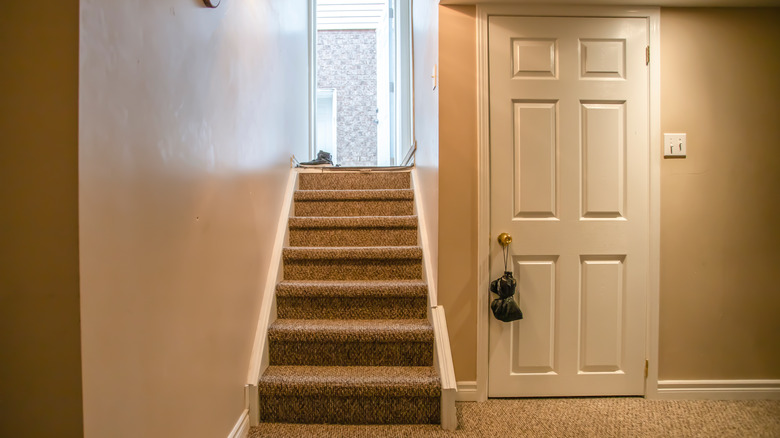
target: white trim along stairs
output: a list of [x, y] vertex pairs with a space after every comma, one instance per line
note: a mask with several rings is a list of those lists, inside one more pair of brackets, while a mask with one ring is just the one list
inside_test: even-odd
[[[293, 168], [290, 173], [274, 245], [272, 263], [265, 286], [246, 385], [247, 414], [250, 426], [265, 422], [377, 424], [440, 423], [445, 430], [456, 429], [455, 399], [457, 391], [443, 306], [437, 306], [422, 205], [413, 168], [380, 169], [309, 169]], [[234, 433], [246, 428], [237, 423]]]

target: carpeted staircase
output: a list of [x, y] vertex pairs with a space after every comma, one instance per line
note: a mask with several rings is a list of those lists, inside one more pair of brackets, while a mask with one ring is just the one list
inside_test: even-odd
[[261, 377], [258, 386], [260, 422], [360, 424], [440, 423], [441, 380], [434, 366], [434, 331], [428, 319], [427, 288], [422, 276], [422, 251], [418, 244], [418, 232], [409, 172], [359, 172], [327, 171], [299, 174], [298, 189], [294, 195], [294, 216], [289, 219], [289, 246], [283, 249], [283, 280], [276, 285], [277, 318], [268, 328], [269, 365]]

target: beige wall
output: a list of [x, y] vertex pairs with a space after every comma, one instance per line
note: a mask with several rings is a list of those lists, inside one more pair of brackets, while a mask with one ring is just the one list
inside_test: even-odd
[[662, 214], [659, 378], [664, 379], [729, 379], [780, 378], [780, 285], [777, 274], [780, 261], [780, 122], [780, 26], [780, 10], [668, 9], [662, 10], [662, 132], [687, 132], [687, 159], [662, 161]]
[[218, 9], [205, 9], [199, 0], [81, 0], [79, 177], [80, 189], [81, 298], [85, 437], [226, 437], [244, 409], [243, 390], [261, 297], [291, 155], [307, 157], [307, 12], [306, 0], [224, 1]]
[[422, 201], [424, 209], [431, 257], [433, 261], [433, 279], [437, 278], [438, 239], [439, 208], [438, 204], [439, 186], [439, 91], [431, 88], [431, 73], [438, 60], [438, 17], [436, 0], [418, 0], [413, 3], [414, 78], [415, 90], [414, 96], [415, 118], [415, 138], [417, 142], [417, 151], [415, 155], [419, 185], [422, 190]]
[[0, 220], [0, 358], [0, 437], [82, 436], [81, 375], [79, 317], [78, 206], [77, 164], [78, 28], [78, 0], [48, 2], [44, 8], [38, 2], [13, 2], [5, 4], [0, 15], [0, 57], [3, 67], [0, 71]]
[[[780, 296], [776, 276], [780, 243], [780, 205], [777, 201], [780, 185], [780, 125], [776, 122], [780, 109], [780, 65], [775, 54], [780, 53], [780, 9], [662, 9], [662, 132], [688, 132], [688, 159], [662, 161], [662, 216], [659, 378], [664, 379], [729, 379], [780, 378], [780, 318]], [[458, 381], [475, 381], [476, 327], [476, 161], [476, 107], [474, 6], [440, 7], [440, 60], [441, 64], [440, 119], [440, 297], [446, 308]]]
[[440, 94], [439, 147], [440, 151], [439, 192], [439, 288], [440, 300], [445, 308], [457, 381], [474, 380], [476, 375], [476, 341], [477, 235], [477, 129], [476, 73], [475, 8], [471, 6], [441, 7], [439, 11], [440, 26], [439, 30]]

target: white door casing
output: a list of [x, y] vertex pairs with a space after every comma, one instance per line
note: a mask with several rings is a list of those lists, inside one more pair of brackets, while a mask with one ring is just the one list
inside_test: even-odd
[[[317, 141], [317, 53], [317, 30], [377, 29], [377, 54], [383, 49], [389, 54], [378, 59], [377, 68], [386, 67], [377, 76], [377, 89], [384, 92], [377, 95], [380, 120], [378, 130], [377, 166], [398, 166], [415, 145], [413, 121], [413, 75], [412, 55], [411, 2], [407, 0], [391, 0], [359, 2], [352, 0], [307, 0], [308, 9], [309, 109], [309, 159], [315, 158], [318, 150]], [[318, 5], [323, 6], [324, 18], [318, 21]], [[355, 16], [355, 8], [363, 10], [363, 15]], [[385, 15], [380, 16], [383, 8]]]
[[648, 44], [648, 23], [646, 18], [594, 18], [490, 16], [489, 20], [490, 190], [490, 279], [499, 277], [504, 269], [500, 246], [494, 239], [502, 231], [514, 235], [509, 266], [518, 280], [516, 297], [526, 317], [522, 320], [506, 324], [489, 317], [489, 397], [607, 395], [644, 394], [650, 233], [649, 80], [645, 49]]

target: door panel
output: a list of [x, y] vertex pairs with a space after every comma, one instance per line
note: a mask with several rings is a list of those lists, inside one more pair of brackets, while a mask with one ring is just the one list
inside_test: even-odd
[[532, 102], [514, 101], [514, 154], [516, 158], [514, 172], [514, 194], [515, 218], [549, 218], [555, 216], [556, 196], [556, 102]]
[[[507, 231], [514, 236], [509, 261], [518, 283], [517, 298], [525, 318], [508, 324], [491, 317], [489, 337], [489, 397], [607, 395], [643, 394], [644, 389], [645, 315], [649, 241], [649, 179], [648, 73], [644, 58], [648, 38], [645, 18], [489, 17], [489, 43], [491, 170], [491, 236]], [[491, 278], [497, 278], [505, 268], [501, 248], [494, 240], [491, 249]]]
[[581, 78], [588, 79], [625, 79], [625, 39], [580, 39], [581, 67]]
[[623, 256], [608, 256], [604, 257], [582, 256], [581, 261], [581, 286], [579, 299], [580, 305], [579, 313], [580, 323], [580, 360], [578, 372], [582, 373], [603, 372], [621, 372], [623, 332], [624, 273]]
[[525, 291], [519, 301], [521, 308], [532, 308], [536, 311], [524, 319], [512, 323], [512, 374], [537, 373], [554, 373], [557, 368], [555, 362], [556, 307], [557, 291], [556, 268], [557, 257], [535, 257], [531, 258], [519, 256], [513, 258], [514, 271], [519, 277], [518, 288]]
[[554, 78], [557, 76], [556, 61], [556, 39], [512, 38], [513, 58], [513, 78]]
[[606, 103], [602, 102], [581, 103], [582, 149], [582, 204], [583, 208], [582, 217], [589, 218], [622, 218], [625, 192], [625, 112], [625, 102]]

